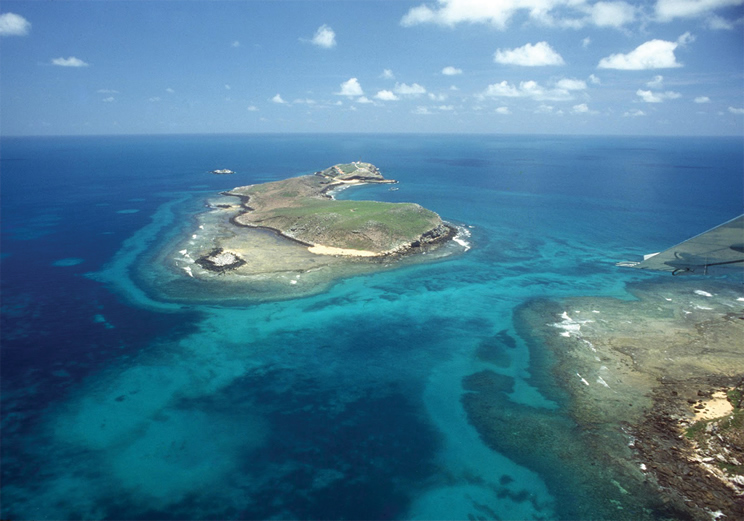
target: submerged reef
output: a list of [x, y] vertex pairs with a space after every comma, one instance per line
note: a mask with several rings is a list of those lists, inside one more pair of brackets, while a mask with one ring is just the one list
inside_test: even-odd
[[679, 519], [699, 520], [744, 518], [744, 380], [744, 297], [740, 287], [719, 282], [680, 281], [676, 279], [652, 283], [638, 283], [628, 287], [637, 300], [589, 297], [566, 299], [560, 302], [542, 299], [529, 301], [514, 312], [517, 331], [530, 347], [532, 382], [545, 396], [558, 402], [560, 411], [517, 404], [509, 399], [510, 385], [503, 377], [478, 373], [465, 379], [463, 402], [469, 418], [487, 444], [546, 477], [546, 482], [557, 500], [561, 518], [634, 520]]

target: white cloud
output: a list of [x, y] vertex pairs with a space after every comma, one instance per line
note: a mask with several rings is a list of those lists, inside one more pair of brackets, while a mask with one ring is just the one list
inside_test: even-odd
[[556, 88], [569, 91], [583, 90], [587, 89], [587, 85], [585, 81], [581, 80], [565, 78], [560, 80], [556, 84]]
[[52, 64], [54, 65], [66, 67], [87, 67], [89, 64], [78, 58], [74, 57], [64, 58], [60, 57], [52, 60]]
[[3, 13], [0, 17], [0, 36], [22, 36], [27, 35], [32, 25], [22, 16], [12, 13]]
[[744, 108], [737, 108], [729, 106], [728, 109], [729, 112], [733, 114], [740, 115], [744, 115]]
[[583, 104], [578, 104], [573, 106], [571, 112], [575, 114], [585, 114], [593, 112], [591, 111], [586, 103], [581, 103]]
[[380, 77], [384, 79], [395, 79], [394, 72], [390, 69], [384, 69]]
[[710, 15], [715, 10], [727, 7], [738, 6], [744, 4], [744, 0], [657, 0], [655, 10], [657, 17], [660, 21], [669, 21], [676, 18], [692, 18], [706, 16]]
[[599, 61], [598, 68], [603, 69], [638, 70], [666, 68], [672, 68], [683, 67], [676, 60], [674, 52], [677, 47], [692, 41], [693, 37], [689, 33], [685, 33], [675, 42], [655, 39], [642, 44], [628, 54], [614, 54]]
[[590, 11], [590, 18], [592, 23], [599, 27], [614, 27], [619, 28], [634, 21], [636, 17], [636, 8], [622, 1], [608, 2], [600, 1], [591, 6]]
[[501, 97], [524, 98], [529, 98], [541, 101], [565, 101], [573, 99], [573, 96], [569, 90], [557, 86], [553, 88], [546, 88], [531, 80], [521, 82], [516, 86], [505, 81], [495, 84], [490, 84], [481, 95], [487, 97]]
[[715, 30], [733, 30], [736, 24], [741, 24], [744, 20], [740, 18], [734, 21], [730, 21], [716, 15], [712, 15], [707, 18], [706, 24], [708, 28]]
[[287, 102], [283, 99], [279, 93], [278, 93], [273, 97], [272, 97], [270, 101], [271, 101], [278, 104], [287, 104]]
[[396, 94], [389, 90], [380, 90], [373, 98], [384, 101], [396, 101], [400, 99]]
[[166, 88], [165, 91], [171, 94], [176, 92], [175, 91], [175, 90], [169, 87], [170, 88]]
[[260, 111], [259, 110], [255, 105], [251, 105], [247, 107], [248, 112], [249, 111], [254, 112]]
[[107, 103], [114, 102], [115, 100], [115, 98], [111, 96], [103, 99], [102, 100], [102, 101]]
[[656, 75], [653, 79], [646, 83], [646, 86], [650, 88], [658, 89], [662, 88], [663, 84], [663, 76], [661, 75]]
[[362, 97], [357, 98], [356, 102], [358, 103], [367, 104], [374, 103], [374, 102], [365, 96], [360, 96]]
[[456, 68], [452, 66], [448, 66], [443, 68], [441, 72], [443, 75], [450, 76], [462, 74], [462, 70], [458, 68]]
[[460, 23], [480, 23], [489, 24], [501, 30], [506, 29], [512, 19], [522, 13], [526, 14], [532, 21], [540, 25], [570, 28], [580, 28], [591, 24], [601, 27], [618, 27], [631, 22], [636, 18], [636, 8], [623, 1], [602, 1], [589, 5], [585, 0], [438, 0], [438, 5], [431, 7], [425, 4], [410, 9], [401, 20], [401, 24], [407, 27], [422, 24], [434, 24], [452, 27]]
[[417, 96], [427, 93], [426, 89], [422, 86], [416, 83], [414, 83], [410, 86], [404, 83], [396, 83], [394, 89], [395, 93], [406, 96]]
[[636, 93], [644, 102], [649, 103], [660, 103], [668, 99], [676, 99], [681, 97], [681, 94], [673, 91], [661, 92], [653, 92], [649, 90], [643, 90], [639, 89]]
[[319, 27], [311, 41], [311, 43], [317, 46], [324, 48], [331, 48], [336, 45], [335, 34], [332, 28], [325, 24]]
[[623, 117], [638, 117], [647, 115], [641, 110], [639, 109], [631, 109], [633, 110], [626, 111], [623, 115]]
[[440, 94], [428, 93], [428, 97], [433, 101], [440, 101], [440, 102], [444, 101], [449, 97], [445, 94]]
[[295, 99], [292, 104], [295, 104], [316, 105], [317, 103], [315, 100], [306, 98], [304, 99]]
[[494, 111], [498, 114], [503, 115], [507, 115], [511, 114], [511, 112], [509, 108], [505, 106], [501, 106], [503, 107], [499, 107]]
[[411, 112], [414, 114], [421, 115], [427, 115], [432, 114], [427, 107], [422, 106], [419, 106]]
[[356, 77], [354, 77], [340, 84], [340, 91], [334, 94], [350, 97], [361, 96], [365, 95], [362, 88]]
[[601, 82], [600, 78], [593, 74], [591, 74], [588, 79], [593, 84], [597, 85], [601, 84]]
[[582, 47], [584, 48], [588, 48], [591, 43], [591, 38], [589, 37], [585, 37], [582, 41]]
[[565, 63], [560, 55], [554, 50], [550, 46], [547, 42], [543, 41], [533, 45], [529, 43], [520, 48], [502, 50], [498, 49], [494, 55], [494, 61], [498, 63], [523, 66], [542, 66], [561, 65]]
[[710, 103], [711, 101], [709, 97], [705, 96], [699, 96], [694, 99], [694, 102], [700, 104]]
[[553, 112], [554, 108], [554, 107], [549, 105], [543, 104], [542, 104], [535, 109], [535, 113], [542, 114], [549, 114]]

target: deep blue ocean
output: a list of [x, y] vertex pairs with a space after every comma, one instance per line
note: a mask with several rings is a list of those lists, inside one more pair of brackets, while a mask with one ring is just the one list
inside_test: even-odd
[[[513, 323], [514, 310], [532, 299], [591, 295], [629, 298], [625, 285], [671, 276], [619, 268], [614, 263], [664, 249], [741, 214], [744, 206], [744, 145], [741, 138], [365, 135], [212, 135], [204, 136], [57, 137], [4, 138], [0, 139], [2, 347], [2, 519], [551, 519], [576, 517], [557, 493], [551, 469], [529, 469], [484, 445], [462, 407], [463, 379], [484, 366], [473, 354], [484, 339], [499, 338], [509, 355], [496, 371], [516, 379], [513, 402], [561, 411], [563, 406], [534, 386], [528, 352]], [[282, 179], [357, 160], [371, 162], [399, 183], [397, 192], [375, 185], [345, 191], [344, 198], [415, 202], [470, 230], [470, 251], [440, 261], [341, 280], [327, 291], [311, 297], [244, 305], [162, 300], [136, 276], [151, 250], [174, 235], [216, 193], [236, 186]], [[216, 167], [236, 170], [232, 176], [211, 175]]]

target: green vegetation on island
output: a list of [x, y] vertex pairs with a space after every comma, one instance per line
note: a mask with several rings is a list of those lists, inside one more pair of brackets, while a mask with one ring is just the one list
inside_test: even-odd
[[315, 248], [317, 253], [339, 253], [351, 255], [379, 256], [405, 252], [450, 237], [451, 231], [437, 214], [413, 203], [391, 203], [372, 201], [339, 201], [328, 195], [329, 191], [345, 186], [366, 183], [396, 183], [385, 179], [374, 165], [358, 162], [339, 165], [308, 175], [275, 182], [235, 188], [225, 194], [240, 197], [248, 211], [234, 218], [235, 224], [273, 229], [285, 236]]

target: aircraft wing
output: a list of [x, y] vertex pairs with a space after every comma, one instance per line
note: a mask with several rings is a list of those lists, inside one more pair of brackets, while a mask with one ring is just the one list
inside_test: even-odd
[[644, 260], [640, 262], [621, 262], [618, 266], [670, 272], [674, 275], [689, 273], [700, 274], [704, 275], [730, 273], [735, 270], [740, 271], [744, 270], [744, 214], [662, 252], [644, 256]]

